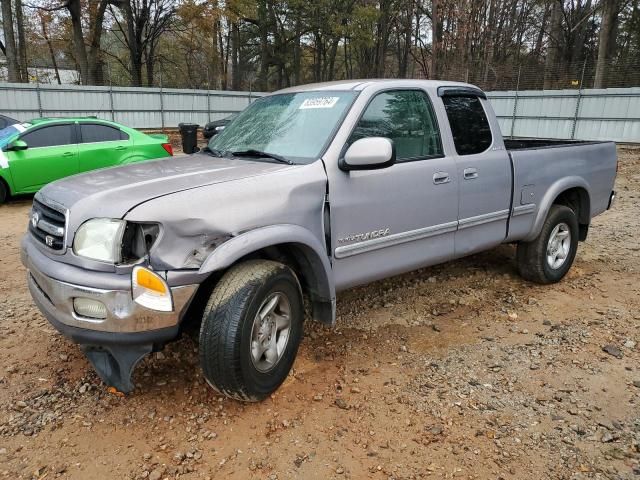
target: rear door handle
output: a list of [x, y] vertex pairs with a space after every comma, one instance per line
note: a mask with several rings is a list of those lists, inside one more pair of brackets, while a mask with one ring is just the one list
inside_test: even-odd
[[463, 173], [464, 173], [464, 179], [467, 180], [474, 179], [478, 177], [478, 173], [476, 168], [466, 168]]
[[448, 173], [446, 172], [435, 172], [433, 176], [433, 183], [436, 184], [445, 184], [450, 182], [450, 177]]
[[115, 147], [115, 150], [121, 151], [126, 149], [126, 146], [119, 146]]
[[72, 152], [64, 152], [63, 155], [65, 157], [69, 157], [74, 155], [76, 153]]

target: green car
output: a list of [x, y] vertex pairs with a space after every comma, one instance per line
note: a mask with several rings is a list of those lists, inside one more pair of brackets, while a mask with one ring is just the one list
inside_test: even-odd
[[172, 148], [166, 135], [149, 135], [113, 122], [91, 118], [41, 118], [25, 123], [12, 125], [0, 130], [0, 203], [4, 202], [8, 196], [17, 194], [34, 193], [49, 182], [68, 176], [101, 168], [166, 157], [173, 155]]

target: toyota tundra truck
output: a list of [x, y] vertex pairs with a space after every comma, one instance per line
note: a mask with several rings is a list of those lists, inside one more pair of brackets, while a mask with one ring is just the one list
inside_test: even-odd
[[415, 80], [367, 80], [314, 84], [281, 90], [255, 101], [199, 153], [100, 170], [51, 183], [36, 194], [21, 249], [31, 295], [41, 311], [57, 330], [78, 344], [103, 381], [122, 392], [133, 391], [132, 370], [145, 355], [161, 349], [191, 327], [198, 336], [200, 362], [205, 379], [216, 391], [243, 401], [258, 401], [273, 393], [289, 374], [302, 338], [304, 317], [332, 326], [336, 318], [336, 292], [373, 281], [511, 243], [517, 245], [515, 263], [523, 279], [545, 285], [560, 281], [573, 264], [579, 241], [585, 241], [592, 218], [612, 207], [617, 166], [615, 143], [503, 138], [496, 118], [484, 93], [472, 84]]

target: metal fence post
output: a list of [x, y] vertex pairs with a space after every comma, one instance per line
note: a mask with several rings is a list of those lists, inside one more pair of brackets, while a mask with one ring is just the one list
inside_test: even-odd
[[207, 114], [208, 122], [211, 122], [211, 113], [210, 96], [211, 84], [210, 75], [210, 71], [208, 67], [207, 70], [207, 95], [206, 93], [207, 101]]
[[115, 121], [114, 99], [113, 96], [113, 88], [111, 72], [110, 66], [108, 66], [109, 84], [109, 97], [110, 109], [111, 121]]
[[583, 84], [586, 65], [587, 60], [585, 59], [582, 70], [576, 105], [572, 125], [571, 136], [571, 140], [575, 140], [575, 134], [578, 118], [582, 95]]
[[516, 120], [517, 107], [518, 103], [518, 98], [519, 86], [521, 71], [521, 66], [519, 66], [516, 86], [512, 116], [512, 122], [511, 126], [510, 137], [513, 138], [514, 136], [514, 132]]
[[161, 124], [161, 128], [164, 132], [165, 128], [165, 123], [164, 108], [163, 87], [163, 82], [162, 69], [160, 72], [160, 102]]

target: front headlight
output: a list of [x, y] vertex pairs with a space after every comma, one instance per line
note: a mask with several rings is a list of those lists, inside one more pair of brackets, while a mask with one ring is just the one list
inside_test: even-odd
[[127, 223], [123, 220], [103, 218], [99, 218], [90, 220], [81, 225], [76, 233], [73, 244], [73, 250], [76, 255], [92, 259], [116, 264], [121, 262], [122, 242], [123, 235]]

